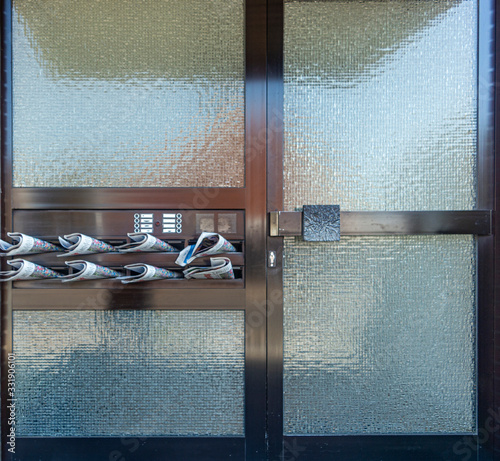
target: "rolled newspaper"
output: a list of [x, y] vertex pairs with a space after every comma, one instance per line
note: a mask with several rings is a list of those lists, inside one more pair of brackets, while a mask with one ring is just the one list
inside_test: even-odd
[[61, 278], [60, 274], [50, 269], [22, 259], [14, 259], [6, 262], [15, 269], [8, 271], [0, 271], [0, 277], [8, 277], [0, 280], [2, 281], [25, 280], [47, 279], [56, 278]]
[[148, 233], [139, 232], [137, 233], [127, 233], [128, 237], [133, 241], [117, 247], [116, 246], [116, 250], [123, 252], [174, 252], [178, 251], [172, 246]]
[[58, 246], [40, 239], [22, 233], [14, 232], [8, 232], [7, 235], [15, 242], [11, 244], [0, 239], [0, 256], [7, 256], [22, 255], [44, 253], [49, 252], [62, 251], [62, 248]]
[[236, 250], [233, 245], [220, 235], [216, 233], [203, 232], [194, 245], [190, 245], [183, 249], [176, 260], [176, 264], [184, 267], [196, 258], [217, 254], [231, 252], [235, 252]]
[[124, 284], [142, 282], [166, 279], [182, 278], [183, 277], [181, 273], [157, 267], [142, 263], [137, 263], [128, 265], [124, 266], [124, 268], [138, 273], [133, 275], [125, 276], [118, 277]]
[[69, 256], [90, 254], [111, 252], [116, 251], [114, 247], [104, 242], [80, 233], [72, 233], [74, 234], [64, 235], [65, 238], [59, 237], [60, 244], [68, 251], [58, 256]]
[[76, 272], [61, 277], [62, 282], [79, 281], [112, 278], [116, 278], [123, 275], [121, 272], [83, 260], [75, 260], [64, 263], [77, 271]]
[[211, 266], [209, 267], [191, 267], [183, 271], [184, 275], [186, 279], [233, 279], [235, 278], [231, 262], [228, 258], [221, 257], [217, 258], [210, 258]]

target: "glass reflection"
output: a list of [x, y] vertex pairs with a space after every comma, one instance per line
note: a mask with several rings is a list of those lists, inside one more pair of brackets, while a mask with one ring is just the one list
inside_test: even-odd
[[477, 74], [477, 0], [333, 1], [316, 2], [285, 0], [284, 90], [285, 106], [285, 208], [290, 211], [305, 204], [340, 204], [343, 210], [468, 210], [476, 204]]
[[14, 186], [20, 187], [244, 187], [244, 0], [175, 0], [136, 0], [75, 2], [68, 0], [13, 0]]
[[13, 315], [13, 342], [16, 355], [16, 396], [18, 400], [16, 434], [27, 437], [78, 437], [113, 436], [244, 435], [244, 313], [239, 311], [164, 311], [144, 310], [88, 311], [15, 311]]
[[476, 285], [476, 242], [472, 236], [388, 236], [384, 237], [344, 237], [337, 244], [304, 242], [289, 238], [285, 239], [284, 300], [284, 429], [286, 434], [307, 434], [474, 433], [476, 410], [475, 309]]

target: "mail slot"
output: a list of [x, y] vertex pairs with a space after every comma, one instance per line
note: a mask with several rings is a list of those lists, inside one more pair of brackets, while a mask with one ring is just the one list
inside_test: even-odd
[[[15, 210], [13, 218], [13, 231], [35, 237], [57, 245], [61, 244], [60, 237], [76, 233], [91, 237], [113, 247], [105, 252], [77, 255], [54, 252], [19, 255], [22, 259], [55, 271], [68, 279], [79, 266], [78, 261], [83, 260], [91, 265], [101, 266], [130, 279], [136, 266], [154, 266], [176, 276], [142, 284], [134, 283], [134, 287], [155, 288], [200, 288], [244, 287], [245, 246], [243, 210], [82, 210], [74, 211], [52, 210], [45, 211]], [[15, 280], [12, 286], [17, 289], [49, 287], [54, 288], [105, 288], [120, 285], [119, 280], [112, 278], [65, 283], [57, 279]], [[200, 257], [191, 258], [188, 263], [180, 265], [180, 256], [183, 249], [196, 244], [203, 233], [220, 236], [228, 244], [215, 255], [199, 253]], [[195, 267], [209, 270], [216, 255], [230, 261], [234, 279], [186, 279], [186, 268], [190, 274], [196, 273]], [[134, 244], [130, 234], [150, 235], [167, 244], [168, 251], [125, 252], [118, 250]]]

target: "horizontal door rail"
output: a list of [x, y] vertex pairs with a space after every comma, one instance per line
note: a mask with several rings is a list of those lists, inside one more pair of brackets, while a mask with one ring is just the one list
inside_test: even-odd
[[[403, 434], [393, 435], [381, 435], [308, 436], [304, 435], [289, 435], [284, 437], [283, 451], [285, 455], [284, 459], [297, 459], [297, 461], [313, 461], [329, 459], [340, 459], [344, 461], [356, 461], [362, 459], [393, 461], [441, 460], [454, 461], [465, 461], [464, 453], [472, 453], [472, 449], [468, 451], [467, 441], [474, 439], [471, 434], [458, 434], [448, 435], [444, 434], [410, 435]], [[484, 453], [484, 459], [488, 459], [491, 454]]]
[[83, 209], [161, 209], [165, 208], [182, 209], [233, 209], [244, 208], [246, 190], [242, 188], [182, 188], [177, 188], [12, 188], [12, 209], [70, 209], [74, 210]]
[[[379, 212], [365, 211], [340, 211], [340, 235], [402, 235], [425, 234], [465, 234], [488, 235], [492, 234], [492, 210], [473, 210], [471, 211], [383, 211]], [[270, 236], [302, 236], [302, 212], [285, 212], [279, 211], [270, 213]]]
[[[180, 309], [205, 310], [242, 310], [246, 308], [245, 299], [238, 287], [233, 289], [234, 285], [238, 285], [240, 281], [232, 281], [220, 280], [222, 286], [218, 288], [209, 288], [203, 289], [203, 285], [209, 285], [210, 280], [200, 280], [201, 284], [197, 284], [198, 289], [187, 297], [185, 289], [170, 289], [167, 294], [164, 289], [143, 289], [129, 286], [123, 287], [115, 285], [112, 289], [109, 281], [103, 281], [103, 285], [108, 282], [109, 288], [88, 288], [93, 282], [80, 282], [87, 285], [63, 290], [56, 288], [16, 288], [12, 290], [12, 305], [14, 310], [90, 310], [135, 309], [174, 310]], [[180, 280], [181, 284], [186, 284], [190, 281]], [[152, 283], [164, 283], [162, 281]]]
[[[12, 461], [20, 461], [30, 459], [45, 461], [53, 460], [56, 453], [62, 459], [71, 459], [75, 461], [85, 461], [98, 459], [131, 461], [179, 459], [195, 459], [199, 461], [210, 461], [214, 459], [214, 452], [218, 461], [244, 460], [245, 456], [245, 437], [158, 437], [131, 436], [127, 437], [55, 437], [48, 438], [38, 437], [18, 437], [15, 453], [12, 457]], [[103, 453], [109, 454], [104, 457]]]

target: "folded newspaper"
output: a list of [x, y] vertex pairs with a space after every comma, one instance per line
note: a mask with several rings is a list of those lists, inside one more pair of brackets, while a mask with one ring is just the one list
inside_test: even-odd
[[196, 258], [217, 254], [231, 252], [235, 252], [236, 250], [233, 245], [220, 235], [216, 233], [203, 232], [198, 239], [196, 243], [185, 248], [181, 252], [175, 262], [179, 265], [184, 267]]
[[56, 256], [69, 256], [90, 254], [111, 252], [116, 251], [114, 247], [104, 242], [80, 233], [72, 233], [74, 234], [64, 235], [64, 238], [60, 237], [59, 238], [60, 243], [67, 251], [63, 254]]
[[124, 284], [142, 282], [166, 279], [182, 278], [183, 276], [181, 273], [157, 267], [142, 263], [137, 263], [133, 264], [127, 265], [124, 268], [137, 273], [132, 275], [118, 277]]
[[116, 278], [123, 275], [121, 272], [83, 260], [67, 261], [65, 264], [77, 271], [76, 272], [61, 277], [63, 282], [78, 281], [112, 278]]
[[186, 279], [233, 279], [235, 278], [231, 262], [229, 258], [220, 257], [216, 258], [210, 258], [211, 266], [207, 267], [191, 267], [183, 271], [184, 275]]
[[2, 281], [46, 279], [55, 278], [61, 278], [60, 274], [50, 269], [22, 259], [14, 259], [6, 262], [15, 269], [8, 271], [0, 271], [0, 277], [8, 277], [0, 280]]
[[63, 250], [58, 246], [40, 239], [17, 232], [8, 232], [7, 234], [14, 242], [11, 244], [0, 239], [0, 256], [8, 256], [32, 254], [61, 251]]
[[177, 250], [172, 246], [148, 233], [142, 232], [138, 232], [136, 233], [127, 233], [128, 237], [133, 241], [117, 247], [115, 248], [121, 252], [176, 252]]

